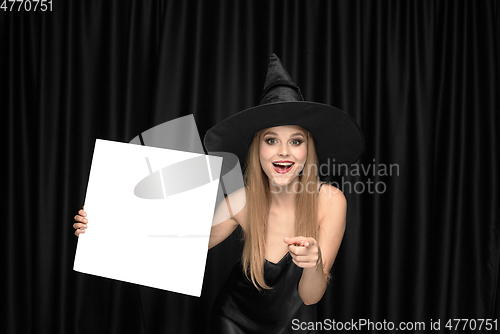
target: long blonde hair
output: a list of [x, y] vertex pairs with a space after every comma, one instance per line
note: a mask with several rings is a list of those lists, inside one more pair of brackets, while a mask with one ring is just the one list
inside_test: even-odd
[[[258, 290], [272, 288], [265, 283], [264, 276], [264, 267], [266, 248], [267, 225], [271, 199], [268, 176], [262, 170], [259, 157], [260, 130], [254, 136], [247, 155], [244, 178], [248, 190], [247, 195], [247, 231], [243, 231], [245, 240], [242, 257], [243, 268], [246, 276]], [[295, 236], [313, 237], [317, 240], [318, 230], [317, 214], [318, 210], [317, 185], [319, 179], [317, 166], [318, 162], [313, 137], [308, 133], [306, 162], [303, 171], [299, 178], [301, 185], [296, 197], [295, 220]]]

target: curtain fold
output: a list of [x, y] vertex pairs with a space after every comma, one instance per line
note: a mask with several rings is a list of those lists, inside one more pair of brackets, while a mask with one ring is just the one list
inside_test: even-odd
[[[270, 53], [278, 55], [307, 100], [331, 104], [347, 112], [358, 122], [366, 138], [366, 150], [359, 161], [329, 180], [343, 189], [348, 201], [347, 230], [332, 272], [334, 278], [318, 308], [318, 319], [388, 321], [424, 322], [429, 332], [431, 321], [440, 320], [443, 334], [447, 319], [500, 318], [499, 294], [500, 242], [499, 209], [499, 104], [500, 24], [498, 0], [469, 1], [372, 1], [354, 0], [264, 1], [142, 1], [54, 1], [52, 12], [0, 11], [0, 103], [3, 118], [1, 135], [5, 174], [2, 186], [2, 261], [5, 265], [1, 298], [5, 310], [0, 319], [2, 333], [205, 333], [213, 301], [241, 251], [240, 230], [209, 252], [202, 295], [196, 298], [71, 271], [77, 239], [73, 234], [73, 218], [84, 201], [95, 138], [126, 142], [155, 125], [193, 113], [201, 137], [214, 125], [237, 112], [256, 105], [264, 83]], [[495, 333], [484, 328], [477, 333]], [[118, 220], [126, 211], [116, 213]]]

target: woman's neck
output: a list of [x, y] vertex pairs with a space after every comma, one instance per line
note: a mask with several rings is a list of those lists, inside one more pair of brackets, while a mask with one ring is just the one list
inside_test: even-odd
[[269, 185], [271, 196], [271, 205], [279, 210], [284, 209], [295, 209], [296, 203], [296, 197], [301, 184], [297, 178], [287, 185], [279, 186], [275, 184], [269, 179]]

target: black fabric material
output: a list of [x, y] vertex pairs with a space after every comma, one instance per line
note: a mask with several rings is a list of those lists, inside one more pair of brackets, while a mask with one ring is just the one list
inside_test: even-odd
[[[499, 267], [500, 263], [499, 192], [499, 0], [471, 1], [356, 1], [287, 1], [69, 1], [53, 1], [53, 12], [0, 11], [0, 97], [2, 153], [1, 249], [2, 275], [0, 329], [1, 333], [95, 333], [206, 333], [212, 304], [240, 253], [239, 231], [209, 252], [201, 299], [73, 272], [72, 267], [77, 240], [73, 233], [73, 218], [83, 203], [95, 138], [127, 142], [149, 128], [178, 117], [193, 113], [201, 136], [225, 118], [258, 104], [269, 54], [277, 52], [306, 99], [337, 106], [356, 120], [365, 134], [366, 148], [358, 166], [399, 165], [399, 174], [390, 176], [362, 172], [345, 175], [343, 182], [385, 183], [385, 192], [356, 191], [346, 183], [342, 186], [348, 201], [347, 227], [327, 291], [317, 307], [318, 319], [389, 321], [424, 321], [428, 333], [430, 321], [441, 320], [441, 334], [448, 319], [500, 318]], [[488, 333], [484, 327], [474, 333]], [[127, 207], [116, 218], [127, 214]]]
[[304, 322], [316, 322], [316, 305], [305, 305], [296, 290], [302, 273], [302, 268], [297, 267], [293, 262], [290, 254], [286, 253], [280, 261], [274, 264], [265, 259], [264, 270], [265, 282], [274, 288], [272, 290], [259, 292], [245, 276], [240, 260], [234, 267], [214, 303], [210, 323], [209, 334], [257, 334], [318, 333], [313, 330], [298, 330], [293, 327], [293, 319], [299, 319]]
[[[304, 99], [300, 91], [300, 89], [293, 81], [289, 74], [283, 66], [280, 59], [276, 54], [272, 54], [270, 57], [263, 91], [262, 92], [259, 105], [280, 101], [303, 101]], [[273, 94], [271, 89], [276, 86], [283, 86], [291, 88], [294, 91], [280, 97], [281, 94]]]

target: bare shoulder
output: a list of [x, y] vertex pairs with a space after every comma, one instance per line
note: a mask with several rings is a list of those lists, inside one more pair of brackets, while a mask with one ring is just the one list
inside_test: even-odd
[[342, 191], [334, 186], [327, 183], [324, 183], [319, 192], [319, 202], [326, 201], [330, 203], [335, 203], [339, 202], [338, 205], [342, 202], [346, 202], [346, 199]]
[[318, 208], [319, 212], [318, 217], [320, 222], [330, 222], [334, 221], [337, 223], [345, 223], [345, 217], [347, 209], [347, 201], [342, 191], [334, 186], [327, 183], [321, 187], [318, 197]]

